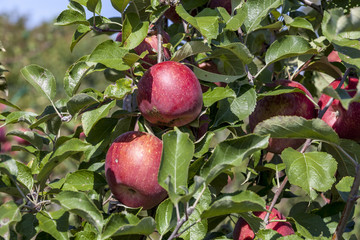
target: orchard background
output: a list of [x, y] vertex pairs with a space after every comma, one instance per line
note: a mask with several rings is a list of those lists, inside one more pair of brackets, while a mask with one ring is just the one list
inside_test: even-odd
[[[359, 196], [360, 172], [360, 145], [354, 140], [339, 136], [343, 130], [356, 132], [360, 126], [359, 85], [349, 91], [328, 86], [333, 80], [340, 79], [345, 87], [360, 74], [360, 7], [357, 1], [324, 1], [313, 3], [307, 0], [227, 0], [221, 1], [193, 0], [171, 1], [147, 0], [111, 0], [111, 4], [119, 13], [117, 17], [101, 15], [101, 0], [70, 0], [67, 9], [59, 9], [59, 15], [54, 24], [45, 24], [31, 31], [24, 29], [24, 19], [14, 23], [0, 16], [1, 39], [0, 96], [1, 109], [0, 201], [0, 237], [6, 239], [231, 239], [238, 218], [246, 219], [259, 239], [360, 239], [359, 207], [356, 203]], [[105, 158], [110, 145], [119, 135], [134, 130], [147, 132], [163, 140], [163, 149], [158, 183], [167, 191], [168, 197], [157, 206], [147, 210], [127, 207], [116, 200], [112, 195], [105, 177]], [[203, 88], [203, 105], [200, 115], [192, 122], [184, 126], [167, 127], [150, 124], [139, 111], [136, 102], [137, 84], [149, 67], [149, 59], [155, 63], [169, 60], [185, 64], [195, 73]], [[297, 116], [278, 116], [265, 120], [252, 129], [249, 122], [258, 102], [266, 98], [295, 94], [307, 95], [297, 88], [269, 84], [284, 79], [301, 83], [310, 91], [316, 114], [312, 120]], [[319, 111], [318, 101], [322, 94], [328, 95], [331, 101], [342, 104], [345, 110], [358, 105], [354, 115], [345, 118], [348, 124], [336, 131], [320, 119], [327, 114], [325, 110]], [[272, 229], [264, 229], [268, 221], [257, 217], [252, 212], [265, 211], [267, 205], [280, 211], [294, 230], [294, 235], [282, 236]], [[277, 154], [269, 152], [269, 138], [273, 139], [304, 139], [298, 149], [288, 148]], [[147, 36], [155, 36], [155, 45], [139, 51], [139, 47]], [[300, 108], [300, 103], [287, 104], [290, 109]], [[123, 37], [114, 40], [120, 31]], [[21, 56], [24, 51], [29, 56]]]

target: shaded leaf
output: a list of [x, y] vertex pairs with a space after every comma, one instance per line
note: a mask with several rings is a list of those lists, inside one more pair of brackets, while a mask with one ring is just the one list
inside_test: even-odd
[[207, 45], [204, 43], [200, 41], [192, 41], [184, 44], [180, 49], [175, 52], [171, 59], [171, 61], [176, 61], [178, 62], [190, 56], [205, 52], [210, 52], [211, 50], [211, 48]]
[[133, 81], [130, 79], [126, 78], [122, 78], [122, 79], [117, 80], [115, 84], [112, 84], [108, 86], [105, 90], [104, 95], [104, 97], [109, 98], [117, 99], [118, 100], [122, 100], [126, 95], [131, 93], [133, 89], [132, 86]]
[[4, 203], [1, 204], [0, 209], [0, 236], [5, 237], [5, 239], [10, 239], [10, 231], [9, 227], [13, 224], [20, 221], [21, 220], [21, 216], [20, 209], [13, 200], [8, 202]]
[[174, 206], [171, 201], [170, 199], [167, 199], [161, 203], [157, 208], [155, 218], [156, 224], [156, 228], [160, 234], [160, 235], [164, 236], [163, 235], [170, 231], [170, 229], [176, 225], [176, 215]]
[[43, 211], [36, 213], [36, 217], [39, 223], [39, 228], [43, 231], [48, 233], [56, 239], [63, 240], [69, 239], [68, 233], [69, 225], [68, 223], [69, 213], [64, 211], [65, 210], [60, 210], [53, 212], [48, 212], [43, 210]]
[[103, 176], [95, 172], [83, 169], [82, 169], [72, 173], [67, 176], [65, 182], [63, 183], [62, 190], [71, 190], [86, 191], [97, 190], [102, 187], [104, 187], [107, 183]]

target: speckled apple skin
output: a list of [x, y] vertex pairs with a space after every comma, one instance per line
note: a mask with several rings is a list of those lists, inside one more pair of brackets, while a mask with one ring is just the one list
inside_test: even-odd
[[128, 207], [148, 209], [152, 208], [160, 203], [167, 195], [166, 191], [158, 184], [157, 178], [161, 160], [162, 148], [162, 141], [156, 137], [147, 133], [132, 131], [120, 135], [111, 145], [106, 155], [105, 170], [106, 179], [115, 198]]
[[195, 74], [187, 67], [179, 62], [167, 61], [155, 65], [148, 70], [140, 80], [138, 84], [138, 88], [137, 101], [139, 109], [144, 118], [151, 123], [158, 125], [169, 126], [169, 127], [186, 125], [196, 119], [200, 112], [203, 104], [201, 86]]
[[[261, 122], [272, 117], [281, 115], [286, 116], [300, 116], [309, 119], [316, 118], [317, 114], [314, 104], [302, 93], [287, 93], [274, 96], [267, 96], [258, 101], [254, 112], [250, 115], [249, 120], [249, 125], [252, 132], [255, 129], [256, 125]], [[267, 150], [270, 152], [280, 154], [285, 148], [290, 147], [296, 149], [304, 143], [305, 139], [280, 139], [270, 138], [268, 148]], [[310, 93], [303, 85], [299, 83], [294, 81], [282, 80], [278, 80], [273, 83], [268, 85], [275, 86], [279, 85], [298, 88], [305, 92], [308, 96], [312, 98]]]
[[[141, 55], [144, 51], [148, 51], [148, 54], [142, 60], [150, 64], [142, 64], [142, 65], [145, 69], [149, 69], [151, 66], [156, 64], [157, 63], [157, 59], [158, 45], [157, 35], [150, 35], [152, 36], [147, 36], [138, 46], [134, 48], [134, 51], [139, 55]], [[170, 59], [171, 55], [169, 49], [163, 47], [162, 50], [163, 55], [166, 59]], [[163, 39], [163, 43], [168, 43], [169, 41], [169, 36], [165, 31], [162, 35]], [[122, 33], [119, 33], [116, 38], [116, 41], [122, 42]]]
[[[235, 226], [233, 235], [233, 239], [236, 240], [250, 240], [254, 239], [255, 235], [249, 224], [244, 220], [244, 219], [240, 218], [239, 219]], [[294, 230], [289, 222], [270, 222], [266, 227], [266, 229], [272, 229], [276, 231], [283, 236], [291, 235], [294, 234]], [[286, 219], [277, 209], [273, 208], [270, 214], [269, 219], [270, 220], [282, 220]], [[254, 212], [254, 215], [262, 219], [264, 219], [266, 215], [266, 211], [262, 212]], [[269, 208], [267, 205], [267, 209]]]
[[[335, 99], [324, 115], [322, 119], [336, 131], [341, 138], [351, 139], [356, 141], [360, 141], [360, 102], [354, 102], [350, 104], [347, 111], [341, 104], [339, 100]], [[342, 86], [342, 89], [348, 90], [349, 95], [352, 97], [356, 94], [356, 88], [359, 81], [357, 78], [350, 77], [348, 83], [346, 87]], [[330, 96], [323, 94], [320, 98], [318, 103], [321, 109], [323, 109], [331, 98]], [[341, 80], [336, 80], [329, 85], [335, 89], [339, 84]]]

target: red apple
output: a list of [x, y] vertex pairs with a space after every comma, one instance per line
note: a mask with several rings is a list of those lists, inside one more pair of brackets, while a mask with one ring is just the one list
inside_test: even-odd
[[[299, 83], [294, 81], [282, 80], [278, 80], [273, 83], [269, 84], [269, 87], [274, 87], [277, 85], [281, 85], [287, 87], [291, 87], [298, 88], [305, 92], [307, 96], [301, 93], [287, 93], [274, 96], [267, 96], [259, 100], [254, 111], [249, 118], [249, 125], [252, 132], [258, 123], [275, 116], [283, 115], [284, 116], [293, 116], [291, 115], [300, 116], [309, 119], [315, 118], [317, 115], [314, 104], [306, 96], [312, 98], [310, 93], [303, 85]], [[290, 147], [296, 149], [304, 143], [305, 139], [278, 139], [270, 138], [268, 147], [268, 151], [274, 153], [281, 153], [285, 148]]]
[[160, 203], [167, 195], [166, 191], [158, 184], [157, 178], [161, 160], [162, 148], [162, 141], [156, 137], [147, 133], [134, 131], [127, 132], [119, 136], [111, 145], [106, 155], [105, 170], [106, 179], [115, 198], [128, 207], [148, 209], [152, 208]]
[[339, 56], [337, 51], [333, 50], [328, 56], [328, 58], [327, 56], [329, 62], [341, 62], [341, 60]]
[[[322, 118], [325, 122], [333, 128], [341, 138], [351, 139], [356, 141], [360, 141], [360, 102], [351, 102], [347, 110], [344, 109], [339, 100], [335, 99], [334, 100]], [[352, 97], [356, 94], [357, 86], [359, 80], [356, 78], [350, 77], [348, 83], [346, 87], [342, 86], [342, 90], [343, 89], [347, 90], [349, 95]], [[331, 98], [329, 95], [322, 94], [319, 100], [319, 105], [322, 110]], [[329, 85], [335, 89], [339, 84], [341, 80], [339, 79], [334, 81]]]
[[202, 100], [202, 93], [199, 81], [193, 72], [187, 67], [179, 62], [167, 61], [155, 65], [148, 70], [139, 81], [138, 86], [137, 102], [140, 111], [146, 120], [153, 124], [167, 126], [171, 127], [176, 126], [183, 126], [195, 120], [201, 111], [203, 101]]
[[209, 4], [210, 9], [211, 8], [222, 7], [226, 9], [229, 14], [231, 14], [232, 7], [231, 4], [231, 0], [211, 0]]
[[[270, 222], [270, 220], [284, 220], [286, 219], [277, 209], [273, 208], [270, 214], [269, 218], [269, 222], [266, 226], [266, 229], [271, 229], [276, 231], [283, 236], [291, 235], [294, 234], [294, 230], [289, 222], [278, 222], [274, 221]], [[249, 224], [244, 220], [244, 219], [240, 218], [239, 219], [235, 226], [233, 235], [233, 239], [236, 240], [250, 240], [254, 239], [255, 235]], [[264, 219], [266, 215], [267, 211], [262, 211], [264, 212], [254, 212], [254, 215], [262, 219]], [[266, 209], [269, 209], [268, 205]]]
[[166, 12], [165, 10], [164, 16], [168, 19], [172, 21], [174, 23], [180, 23], [182, 21], [181, 17], [177, 14], [175, 9], [177, 8], [175, 6], [171, 6]]
[[[157, 62], [158, 43], [158, 39], [156, 34], [152, 34], [154, 35], [147, 36], [134, 50], [139, 56], [142, 52], [146, 51], [150, 52], [142, 59], [146, 62], [150, 64], [142, 64], [142, 66], [146, 69], [150, 68], [151, 65], [155, 65]], [[163, 47], [162, 52], [167, 60], [171, 58], [170, 51], [166, 48]], [[169, 41], [169, 36], [165, 31], [162, 35], [163, 39], [163, 43], [168, 43]], [[119, 33], [116, 38], [116, 41], [122, 41], [122, 33]]]
[[[220, 74], [220, 72], [219, 72], [216, 64], [212, 61], [206, 61], [199, 64], [198, 65], [199, 68], [206, 71], [213, 73]], [[220, 87], [226, 87], [227, 84], [223, 82], [215, 82], [216, 85]], [[202, 85], [201, 84], [202, 92], [206, 92], [209, 88], [208, 86]]]

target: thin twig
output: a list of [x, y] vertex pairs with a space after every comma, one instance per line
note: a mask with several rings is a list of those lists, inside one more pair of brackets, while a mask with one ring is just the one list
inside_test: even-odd
[[345, 207], [343, 211], [339, 222], [334, 234], [332, 238], [332, 240], [338, 240], [342, 235], [345, 229], [347, 222], [348, 218], [349, 218], [356, 201], [359, 189], [360, 183], [360, 166], [358, 163], [356, 166], [356, 176], [352, 187], [347, 200]]
[[299, 0], [299, 1], [308, 6], [319, 12], [322, 16], [323, 14], [323, 10], [321, 6], [322, 5], [317, 5], [309, 0]]
[[312, 57], [302, 65], [300, 69], [296, 70], [296, 71], [291, 77], [289, 80], [291, 80], [291, 81], [297, 77], [304, 69], [308, 67], [308, 66], [315, 57], [317, 55], [315, 54], [313, 55], [312, 56]]
[[158, 21], [156, 28], [157, 30], [157, 44], [158, 48], [157, 53], [157, 63], [161, 63], [163, 60], [162, 46], [163, 42], [162, 31], [162, 18], [163, 20], [162, 16]]

